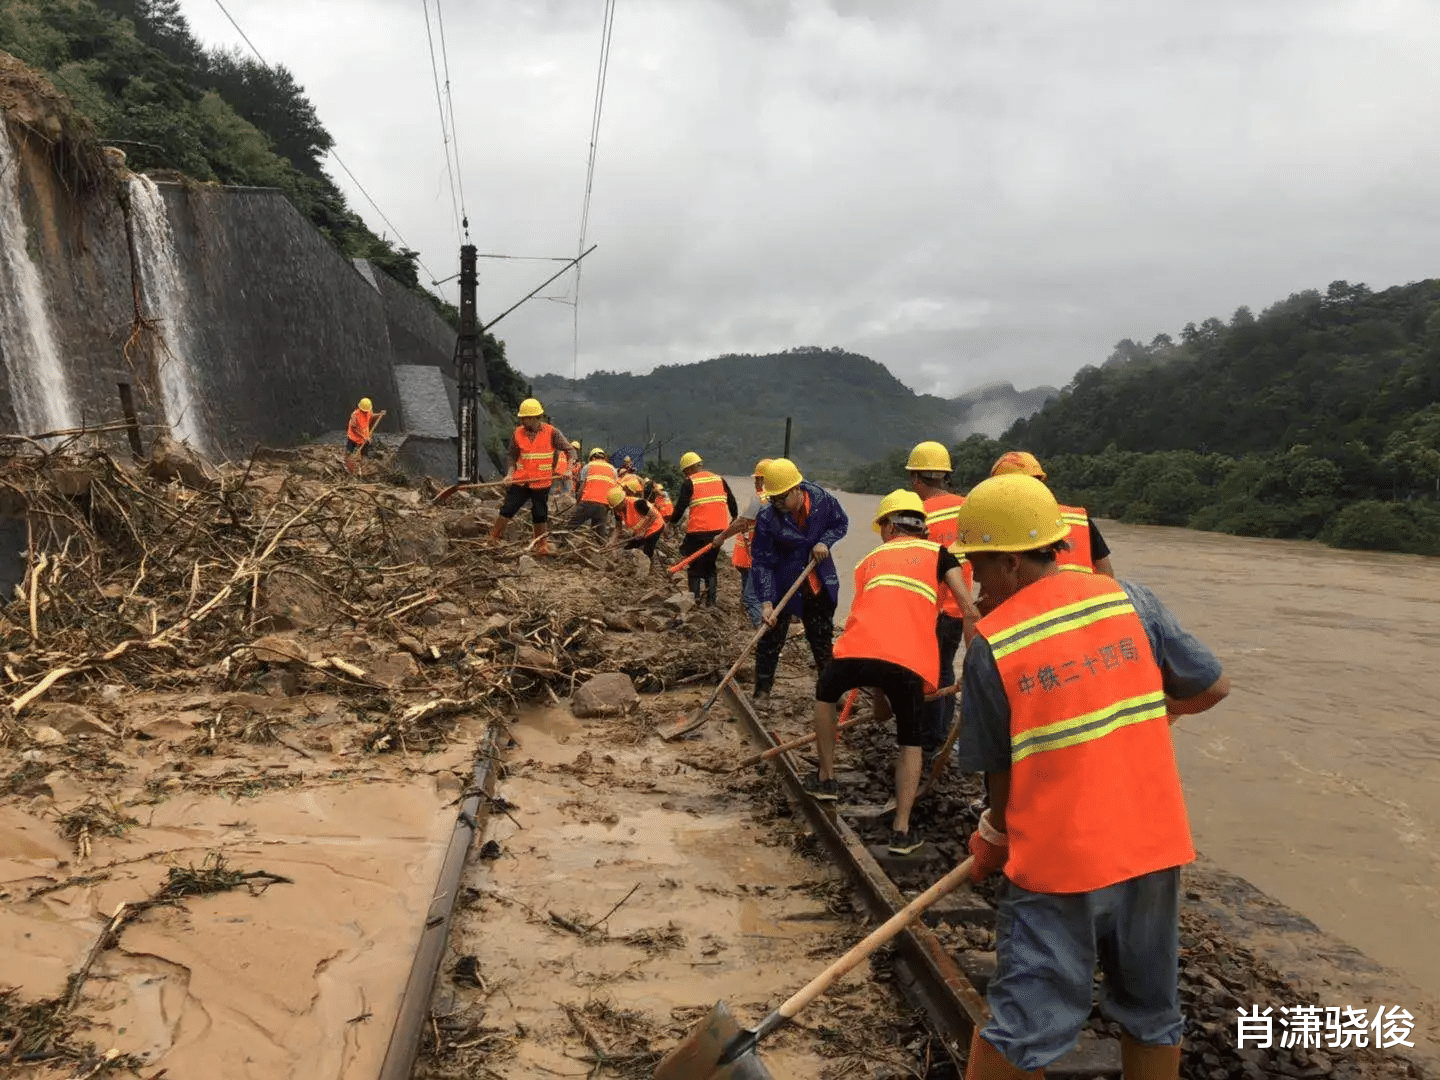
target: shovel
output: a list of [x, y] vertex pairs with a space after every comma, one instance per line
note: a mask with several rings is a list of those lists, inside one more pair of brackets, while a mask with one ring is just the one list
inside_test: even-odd
[[907, 928], [925, 909], [969, 879], [974, 858], [967, 858], [871, 933], [791, 997], [753, 1029], [741, 1029], [723, 1001], [717, 1003], [707, 1017], [657, 1065], [653, 1080], [772, 1080], [771, 1075], [756, 1053], [757, 1042], [790, 1020], [807, 1005], [828, 990], [839, 979]]
[[[771, 627], [762, 625], [748, 642], [706, 703], [695, 713], [683, 718], [675, 724], [657, 731], [661, 738], [668, 741], [697, 729], [708, 721], [710, 710], [718, 699], [725, 686], [730, 682], [746, 657]], [[819, 565], [819, 561], [812, 557], [805, 569], [774, 607], [775, 612], [781, 612], [809, 575]]]
[[[960, 732], [962, 719], [958, 701], [954, 718], [942, 748], [932, 762], [929, 773], [917, 791], [916, 797], [917, 801], [929, 792], [938, 781]], [[949, 690], [958, 691], [959, 683]]]
[[[785, 752], [807, 745], [816, 739], [817, 734], [813, 733], [795, 738], [747, 758], [731, 768], [728, 772], [736, 772], [767, 761]], [[860, 721], [849, 720], [859, 693], [857, 689], [850, 692], [837, 723], [837, 732], [847, 729]], [[870, 715], [863, 720], [874, 716]]]
[[450, 485], [440, 491], [432, 500], [432, 505], [437, 505], [446, 501], [453, 495], [462, 490], [470, 490], [505, 486], [509, 485], [506, 480], [479, 483], [458, 483]]
[[711, 546], [707, 545], [677, 562], [667, 567], [667, 572], [672, 573], [677, 573], [712, 550]]

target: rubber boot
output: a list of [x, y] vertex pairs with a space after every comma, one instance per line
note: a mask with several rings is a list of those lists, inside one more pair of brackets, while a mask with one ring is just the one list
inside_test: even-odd
[[537, 523], [533, 525], [532, 532], [533, 537], [531, 551], [535, 556], [550, 556], [555, 553], [549, 547], [547, 538], [548, 528], [548, 523]]
[[1179, 1080], [1182, 1051], [1181, 1046], [1142, 1044], [1126, 1034], [1121, 1039], [1123, 1080]]
[[[994, 1047], [982, 1038], [978, 1026], [973, 1032], [965, 1076], [965, 1080], [1043, 1080], [1045, 1069], [1023, 1070], [1013, 1065]], [[1130, 1080], [1127, 1072], [1125, 1080]]]
[[508, 519], [498, 516], [488, 538], [491, 542], [499, 542], [503, 540], [505, 531], [508, 524]]
[[700, 604], [704, 579], [699, 577], [689, 577], [688, 582], [689, 588], [693, 598], [697, 606]]
[[715, 572], [706, 577], [705, 582], [706, 597], [705, 602], [707, 606], [715, 606], [717, 598], [718, 582], [718, 576]]

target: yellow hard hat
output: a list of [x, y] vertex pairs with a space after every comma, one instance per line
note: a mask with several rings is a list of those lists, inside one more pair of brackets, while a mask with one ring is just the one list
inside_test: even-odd
[[358, 410], [368, 413], [373, 411], [373, 404], [370, 398], [366, 397], [362, 397], [358, 403]]
[[634, 473], [626, 475], [621, 482], [623, 488], [632, 494], [640, 494], [643, 490], [643, 481]]
[[950, 456], [945, 446], [937, 441], [926, 441], [918, 444], [911, 451], [905, 467], [907, 471], [930, 472], [953, 472]]
[[995, 462], [990, 473], [992, 477], [1017, 474], [1033, 477], [1042, 481], [1047, 479], [1046, 473], [1034, 455], [1023, 451], [1011, 451], [1004, 454]]
[[1064, 538], [1070, 531], [1054, 496], [1042, 482], [1030, 476], [1012, 473], [989, 478], [974, 487], [954, 519], [959, 538], [949, 549], [957, 554], [988, 551], [1003, 552], [1024, 552], [1046, 547]]
[[624, 501], [626, 496], [623, 487], [617, 486], [610, 489], [606, 497], [608, 505], [613, 508], [618, 506]]
[[532, 398], [528, 398], [521, 402], [516, 415], [520, 418], [538, 417], [544, 415], [544, 409], [538, 399]]
[[884, 497], [880, 503], [872, 523], [872, 529], [877, 533], [881, 533], [881, 522], [890, 514], [902, 512], [917, 516], [923, 524], [926, 516], [924, 505], [918, 494], [908, 489], [896, 489]]
[[593, 447], [589, 453], [590, 459], [603, 458], [607, 455], [602, 447]]
[[702, 464], [702, 459], [699, 454], [692, 451], [683, 453], [680, 459], [679, 466], [682, 471], [694, 466]]
[[793, 462], [784, 458], [771, 460], [765, 467], [763, 474], [763, 492], [768, 497], [780, 496], [793, 489], [803, 481], [803, 476]]
[[756, 464], [751, 478], [763, 479], [765, 467], [771, 464], [772, 459], [760, 459]]

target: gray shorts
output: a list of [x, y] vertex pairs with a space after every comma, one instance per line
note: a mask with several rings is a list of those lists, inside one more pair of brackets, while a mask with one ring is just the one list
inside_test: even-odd
[[1097, 962], [1104, 975], [1100, 993], [1100, 1011], [1142, 1044], [1174, 1045], [1180, 1042], [1184, 1024], [1178, 997], [1179, 909], [1179, 868], [1158, 871], [1089, 893], [1057, 895], [1028, 892], [1007, 879], [1000, 885], [996, 921], [996, 973], [986, 992], [992, 1018], [981, 1036], [1021, 1070], [1047, 1067], [1071, 1048], [1091, 1012], [1093, 976]]

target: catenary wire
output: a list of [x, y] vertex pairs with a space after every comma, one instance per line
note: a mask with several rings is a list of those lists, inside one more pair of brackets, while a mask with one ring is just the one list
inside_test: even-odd
[[[590, 209], [599, 134], [613, 33], [616, 0], [607, 0], [602, 19], [602, 38], [590, 137], [585, 187], [577, 248], [577, 256], [584, 251]], [[573, 341], [572, 378], [578, 378], [578, 352], [580, 296], [582, 272], [581, 264], [577, 260], [573, 306]]]
[[453, 219], [457, 234], [460, 232], [460, 214], [455, 172], [452, 162], [451, 151], [451, 139], [442, 92], [428, 0], [421, 0], [426, 25], [427, 37], [438, 114], [441, 127], [442, 143], [451, 196]]

